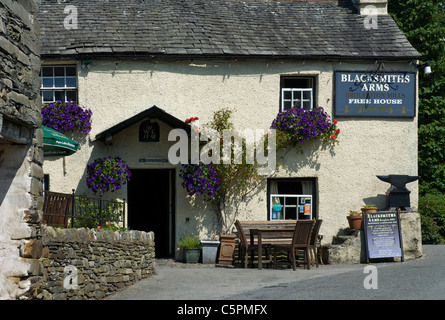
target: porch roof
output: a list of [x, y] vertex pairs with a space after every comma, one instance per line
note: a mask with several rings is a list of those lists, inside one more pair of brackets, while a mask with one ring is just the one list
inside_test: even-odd
[[421, 56], [411, 45], [390, 16], [386, 14], [378, 15], [378, 29], [365, 28], [366, 16], [357, 14], [350, 0], [304, 0], [282, 1], [250, 0], [125, 0], [71, 0], [67, 1], [41, 0], [38, 18], [40, 22], [42, 57], [46, 58], [110, 57], [122, 56], [139, 57], [167, 57], [290, 58], [297, 59], [386, 60], [393, 61], [417, 59]]
[[173, 116], [166, 112], [162, 109], [154, 105], [153, 106], [139, 113], [134, 116], [123, 121], [101, 132], [96, 135], [96, 140], [104, 142], [111, 137], [119, 132], [140, 121], [144, 119], [149, 118], [153, 119], [155, 118], [165, 123], [173, 128], [177, 128], [184, 129], [189, 136], [190, 134], [191, 127], [183, 121]]

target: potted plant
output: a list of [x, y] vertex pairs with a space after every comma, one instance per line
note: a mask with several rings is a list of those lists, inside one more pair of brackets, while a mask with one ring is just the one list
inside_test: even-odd
[[178, 243], [180, 248], [183, 250], [184, 254], [185, 262], [188, 263], [198, 263], [201, 254], [201, 250], [202, 246], [199, 238], [197, 237], [193, 237], [189, 235], [187, 235], [180, 239]]
[[371, 204], [372, 205], [366, 205], [361, 208], [362, 213], [364, 214], [369, 213], [373, 213], [377, 212], [377, 207], [375, 205]]
[[355, 211], [351, 210], [350, 209], [349, 214], [347, 217], [350, 229], [360, 229], [362, 224], [362, 212], [361, 212], [358, 210]]

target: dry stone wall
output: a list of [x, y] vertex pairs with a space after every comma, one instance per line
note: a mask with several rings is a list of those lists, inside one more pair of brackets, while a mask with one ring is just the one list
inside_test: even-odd
[[151, 275], [155, 272], [154, 257], [154, 232], [130, 231], [120, 231], [80, 229], [64, 229], [42, 226], [42, 236], [40, 249], [35, 250], [41, 252], [33, 297], [34, 299], [49, 300], [94, 299], [101, 299], [123, 288]]

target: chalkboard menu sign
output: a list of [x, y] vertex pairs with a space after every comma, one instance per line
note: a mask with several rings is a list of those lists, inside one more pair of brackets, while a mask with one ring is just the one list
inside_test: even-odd
[[364, 216], [365, 243], [367, 252], [367, 263], [370, 259], [396, 257], [401, 257], [404, 262], [400, 222], [399, 212], [393, 211], [379, 211], [381, 212], [367, 213]]

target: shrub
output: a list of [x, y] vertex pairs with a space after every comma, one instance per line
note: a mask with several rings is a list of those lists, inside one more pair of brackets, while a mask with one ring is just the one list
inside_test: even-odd
[[103, 227], [104, 229], [117, 230], [121, 229], [115, 223], [122, 221], [124, 209], [124, 204], [115, 200], [110, 201], [106, 201], [90, 199], [84, 196], [75, 197], [75, 215], [73, 224], [75, 228], [92, 228]]
[[434, 244], [445, 243], [445, 195], [435, 194], [428, 194], [419, 198], [419, 212], [421, 216], [422, 230], [422, 242], [428, 244]]
[[201, 249], [202, 247], [200, 240], [198, 237], [193, 237], [189, 235], [186, 235], [178, 241], [180, 248], [187, 249]]

